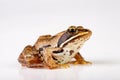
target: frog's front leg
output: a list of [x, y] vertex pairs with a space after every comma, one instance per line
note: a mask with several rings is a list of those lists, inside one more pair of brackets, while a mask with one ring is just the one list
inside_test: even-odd
[[91, 62], [84, 60], [84, 59], [79, 52], [75, 55], [74, 59], [75, 57], [76, 61], [73, 63], [78, 64], [93, 64]]
[[61, 50], [61, 48], [45, 48], [44, 51], [44, 56], [43, 54], [45, 63], [50, 69], [56, 68], [61, 66], [60, 65], [56, 63], [53, 57], [53, 55], [54, 53], [52, 52]]

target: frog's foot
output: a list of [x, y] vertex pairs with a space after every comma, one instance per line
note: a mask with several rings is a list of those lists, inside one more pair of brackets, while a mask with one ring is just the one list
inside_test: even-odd
[[60, 64], [60, 67], [65, 68], [65, 69], [70, 67], [69, 64]]
[[29, 53], [29, 56], [25, 55], [25, 65], [30, 68], [34, 68], [43, 67], [44, 65], [43, 61], [41, 61], [39, 57], [37, 56], [39, 55], [33, 55], [32, 53], [31, 57]]
[[59, 65], [55, 63], [52, 59], [53, 58], [49, 58], [48, 61], [47, 60], [45, 64], [47, 68], [48, 67], [50, 69], [54, 69], [59, 67]]
[[44, 67], [44, 64], [37, 63], [31, 64], [32, 63], [28, 63], [25, 65], [29, 68], [39, 68]]
[[93, 63], [89, 61], [85, 61], [85, 60], [80, 63], [82, 64], [91, 64]]
[[71, 62], [76, 65], [79, 64], [93, 64], [91, 62], [83, 60], [84, 61], [77, 61]]
[[91, 62], [87, 61], [83, 60], [85, 59], [79, 54], [81, 53], [77, 53], [75, 57], [76, 61], [72, 63], [77, 64], [93, 64]]

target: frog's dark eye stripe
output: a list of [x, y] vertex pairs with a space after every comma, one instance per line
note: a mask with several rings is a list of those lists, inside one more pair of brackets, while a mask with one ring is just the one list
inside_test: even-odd
[[72, 35], [67, 32], [63, 34], [60, 38], [57, 45], [58, 47], [64, 42], [72, 36]]

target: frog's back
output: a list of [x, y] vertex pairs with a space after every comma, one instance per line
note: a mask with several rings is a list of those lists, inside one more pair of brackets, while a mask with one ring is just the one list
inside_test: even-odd
[[48, 44], [50, 43], [48, 43], [50, 39], [52, 36], [50, 35], [44, 35], [40, 36], [34, 45], [37, 51], [38, 50], [40, 49], [38, 48], [42, 48], [40, 47], [47, 45]]
[[65, 31], [63, 31], [53, 36], [49, 35], [43, 35], [39, 37], [34, 46], [35, 46], [35, 47], [38, 51], [40, 47], [41, 49], [41, 47], [49, 45], [49, 47], [57, 47], [58, 42], [61, 36], [62, 35], [63, 35]]

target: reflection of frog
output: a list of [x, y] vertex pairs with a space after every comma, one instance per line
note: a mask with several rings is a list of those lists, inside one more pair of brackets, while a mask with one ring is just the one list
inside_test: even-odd
[[40, 36], [34, 46], [29, 46], [31, 45], [26, 46], [23, 51], [20, 55], [18, 59], [18, 60], [23, 66], [32, 67], [40, 67], [44, 66], [45, 68], [45, 66], [51, 68], [56, 68], [61, 66], [59, 65], [63, 65], [69, 62], [71, 62], [71, 59], [74, 58], [76, 59], [76, 62], [74, 63], [83, 64], [87, 64], [91, 62], [89, 62], [84, 60], [82, 56], [80, 55], [79, 50], [82, 46], [85, 41], [88, 40], [92, 33], [89, 29], [86, 29], [81, 26], [76, 27], [74, 26], [70, 26], [68, 29], [55, 35], [56, 36], [46, 35]]

